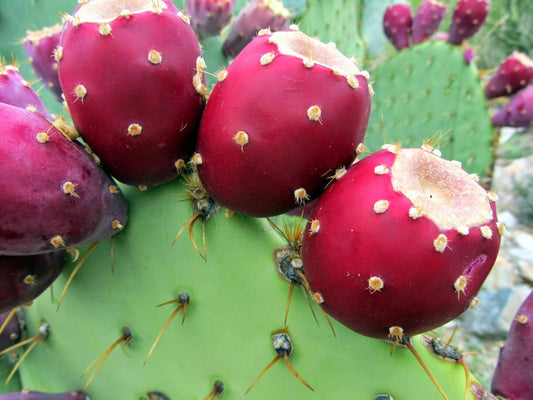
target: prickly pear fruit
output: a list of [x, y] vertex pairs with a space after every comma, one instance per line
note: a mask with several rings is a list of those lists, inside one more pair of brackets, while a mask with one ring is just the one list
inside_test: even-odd
[[500, 352], [492, 381], [491, 389], [494, 394], [502, 396], [510, 400], [525, 400], [533, 398], [533, 291], [526, 299], [519, 308], [509, 330], [507, 338]]
[[40, 114], [10, 105], [0, 103], [0, 116], [2, 131], [0, 138], [0, 188], [0, 203], [3, 211], [0, 215], [0, 255], [26, 255], [46, 252], [93, 242], [112, 235], [120, 231], [127, 221], [127, 202], [117, 186], [79, 145], [71, 141]]
[[459, 0], [456, 5], [452, 16], [450, 26], [448, 31], [449, 35], [448, 42], [458, 45], [475, 34], [481, 27], [484, 23], [488, 14], [490, 6], [490, 0]]
[[219, 35], [224, 27], [230, 23], [235, 5], [236, 1], [234, 0], [188, 0], [186, 12], [189, 15], [192, 28], [200, 38]]
[[385, 35], [397, 50], [401, 50], [410, 46], [413, 20], [411, 8], [409, 4], [405, 3], [401, 3], [392, 5], [386, 8], [383, 17], [383, 26]]
[[355, 157], [358, 146], [362, 143], [370, 112], [370, 89], [366, 73], [360, 71], [356, 64], [333, 47], [311, 38], [295, 29], [275, 33], [263, 32], [246, 47], [231, 64], [214, 87], [203, 115], [198, 137], [197, 150], [203, 162], [198, 167], [200, 178], [207, 191], [219, 204], [239, 213], [255, 216], [271, 216], [290, 211], [317, 196], [328, 181], [327, 175], [333, 175], [336, 169], [350, 164]]
[[8, 311], [0, 313], [0, 327], [4, 327], [0, 332], [0, 351], [6, 350], [19, 341], [21, 336], [21, 324], [19, 320], [19, 312], [12, 313], [10, 309]]
[[223, 43], [222, 48], [225, 54], [230, 57], [235, 57], [256, 35], [262, 29], [269, 29], [272, 31], [278, 31], [286, 29], [290, 21], [290, 13], [284, 6], [280, 0], [252, 0], [245, 5], [231, 24], [226, 38]]
[[504, 107], [495, 113], [492, 118], [492, 122], [494, 126], [528, 127], [532, 125], [533, 121], [533, 86], [528, 86], [515, 94]]
[[188, 159], [194, 150], [195, 137], [206, 94], [204, 71], [205, 67], [196, 35], [183, 14], [170, 11], [166, 4], [160, 1], [144, 0], [139, 1], [93, 0], [81, 5], [65, 25], [57, 53], [59, 62], [59, 77], [73, 121], [81, 136], [101, 159], [103, 164], [115, 178], [127, 184], [147, 186], [161, 184], [175, 178], [178, 174], [179, 160]]
[[533, 79], [533, 60], [523, 53], [515, 51], [500, 64], [496, 72], [491, 78], [485, 87], [484, 91], [487, 98], [491, 99], [501, 96], [508, 96], [513, 94], [526, 87]]
[[89, 400], [87, 395], [80, 391], [76, 391], [63, 393], [48, 393], [33, 391], [21, 391], [23, 392], [0, 394], [0, 400]]
[[63, 269], [65, 258], [65, 250], [59, 250], [42, 254], [26, 256], [0, 256], [0, 313], [24, 304], [34, 299], [46, 289], [57, 277]]
[[5, 65], [0, 60], [0, 103], [4, 103], [13, 105], [19, 107], [37, 111], [49, 119], [53, 119], [53, 118], [42, 101], [33, 89], [28, 81], [24, 79], [19, 70], [15, 65]]
[[396, 145], [390, 145], [385, 149], [370, 155], [349, 168], [344, 176], [332, 183], [320, 198], [309, 220], [302, 247], [304, 270], [312, 289], [323, 302], [322, 306], [331, 316], [355, 331], [364, 335], [384, 339], [388, 337], [399, 339], [436, 328], [456, 317], [467, 309], [492, 267], [499, 249], [500, 237], [492, 194], [487, 192], [457, 163], [445, 160], [424, 149], [401, 149]]
[[417, 44], [429, 39], [438, 29], [446, 13], [447, 9], [446, 5], [444, 3], [434, 0], [424, 0], [417, 9], [417, 11], [413, 19], [412, 32], [412, 43]]
[[56, 25], [35, 31], [28, 30], [23, 42], [26, 53], [36, 75], [40, 78], [47, 88], [53, 92], [58, 100], [62, 102], [62, 90], [59, 83], [57, 68], [57, 62], [54, 56], [56, 48], [59, 42], [60, 35], [63, 25], [57, 23]]

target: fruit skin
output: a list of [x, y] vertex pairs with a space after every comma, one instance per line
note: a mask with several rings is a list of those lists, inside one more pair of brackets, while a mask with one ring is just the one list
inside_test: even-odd
[[514, 94], [507, 104], [506, 104], [494, 114], [491, 121], [494, 126], [528, 127], [532, 125], [533, 121], [533, 86], [529, 86]]
[[127, 205], [126, 200], [114, 182], [93, 160], [79, 144], [71, 141], [40, 114], [10, 105], [0, 103], [0, 118], [2, 129], [0, 137], [0, 188], [0, 201], [3, 211], [0, 215], [0, 255], [26, 255], [42, 253], [93, 242], [120, 232], [127, 222]]
[[[313, 290], [320, 293], [324, 299], [323, 308], [334, 318], [360, 334], [383, 339], [388, 338], [391, 327], [400, 326], [407, 337], [433, 329], [455, 318], [467, 309], [491, 269], [499, 250], [500, 236], [495, 216], [495, 206], [483, 189], [479, 186], [487, 211], [492, 210], [492, 219], [482, 224], [488, 228], [471, 226], [464, 235], [459, 228], [440, 227], [428, 217], [412, 214], [413, 203], [402, 193], [393, 189], [391, 171], [398, 156], [389, 150], [381, 150], [352, 165], [343, 177], [331, 184], [320, 198], [310, 217], [302, 245], [304, 272]], [[466, 286], [458, 289], [454, 286], [460, 276], [466, 277]], [[380, 278], [384, 287], [369, 284], [372, 277]], [[420, 152], [430, 159], [435, 156], [421, 149], [411, 149], [410, 152]], [[441, 235], [445, 235], [444, 248], [437, 246]], [[490, 239], [483, 237], [482, 228], [492, 235]], [[427, 185], [430, 191], [436, 184], [430, 181]], [[388, 208], [379, 208], [386, 199]]]
[[0, 400], [89, 400], [89, 397], [80, 391], [60, 393], [48, 393], [33, 391], [24, 391], [17, 393], [8, 393], [0, 395]]
[[35, 73], [42, 81], [48, 89], [52, 91], [58, 101], [62, 101], [62, 90], [60, 86], [57, 69], [57, 62], [54, 57], [54, 52], [59, 42], [60, 35], [63, 25], [57, 24], [53, 26], [44, 28], [38, 31], [28, 31], [23, 41], [24, 48]]
[[5, 326], [0, 336], [0, 351], [7, 349], [18, 342], [20, 340], [22, 332], [21, 327], [21, 320], [23, 319], [19, 312], [16, 312], [10, 317], [11, 313], [10, 310], [5, 312], [0, 313], [0, 327], [4, 325], [7, 318], [11, 318], [10, 319]]
[[449, 36], [448, 40], [450, 43], [458, 45], [475, 34], [481, 27], [484, 23], [488, 14], [490, 6], [490, 0], [458, 0], [454, 9], [449, 29]]
[[412, 43], [417, 44], [429, 39], [438, 29], [446, 13], [447, 9], [445, 4], [435, 0], [424, 0], [419, 6], [415, 15], [413, 18], [412, 33]]
[[[116, 179], [126, 184], [151, 186], [168, 182], [179, 175], [175, 164], [179, 159], [187, 160], [193, 152], [196, 133], [204, 104], [205, 86], [204, 67], [199, 60], [201, 53], [199, 43], [185, 16], [165, 8], [142, 11], [116, 17], [102, 27], [96, 22], [80, 22], [83, 8], [101, 0], [95, 0], [81, 6], [65, 26], [61, 39], [62, 56], [59, 62], [59, 77], [73, 121], [81, 136], [101, 159], [104, 166]], [[152, 3], [146, 0], [148, 6]]]
[[[351, 71], [338, 74], [317, 62], [312, 66], [306, 67], [302, 58], [282, 53], [273, 41], [306, 42], [309, 38], [301, 32], [288, 30], [259, 36], [244, 49], [227, 69], [227, 77], [215, 85], [203, 115], [198, 136], [197, 151], [202, 156], [202, 164], [198, 166], [200, 178], [208, 193], [220, 204], [236, 212], [253, 216], [272, 216], [290, 211], [317, 196], [337, 168], [350, 164], [355, 157], [358, 145], [362, 143], [370, 112], [370, 91], [367, 80], [352, 61], [346, 60]], [[295, 191], [304, 187], [309, 199], [295, 200]], [[236, 135], [241, 131], [247, 134], [246, 144], [238, 144]], [[321, 114], [317, 120], [311, 120], [308, 114], [315, 106]], [[271, 57], [271, 61], [261, 66], [261, 61]]]
[[515, 51], [500, 64], [496, 72], [491, 78], [485, 87], [484, 92], [487, 98], [491, 99], [502, 96], [509, 96], [526, 87], [533, 79], [533, 61], [526, 54]]
[[34, 299], [44, 291], [57, 277], [62, 272], [65, 260], [65, 250], [60, 250], [42, 254], [27, 256], [0, 256], [0, 313], [8, 311], [15, 307], [22, 305]]
[[401, 3], [392, 5], [386, 8], [383, 17], [383, 25], [384, 33], [396, 49], [400, 51], [410, 46], [413, 18], [410, 4], [405, 3]]
[[219, 35], [224, 27], [231, 21], [233, 11], [235, 7], [236, 0], [188, 0], [186, 12], [189, 16], [191, 21], [191, 25], [193, 29], [200, 38]]
[[494, 394], [502, 396], [510, 400], [527, 400], [533, 398], [533, 291], [524, 301], [517, 311], [503, 346], [500, 350], [499, 356], [492, 380], [491, 389]]

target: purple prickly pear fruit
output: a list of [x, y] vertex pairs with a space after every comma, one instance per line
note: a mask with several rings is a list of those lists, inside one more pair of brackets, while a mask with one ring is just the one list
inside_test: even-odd
[[448, 40], [450, 43], [458, 45], [475, 34], [481, 27], [484, 23], [488, 14], [490, 6], [490, 0], [459, 0], [457, 3], [452, 16], [449, 31], [449, 36]]
[[491, 99], [501, 96], [508, 96], [513, 94], [526, 87], [533, 79], [533, 60], [526, 55], [526, 54], [515, 51], [500, 64], [496, 72], [489, 81], [485, 87], [484, 91], [487, 98]]
[[0, 312], [4, 312], [33, 300], [43, 292], [57, 277], [62, 272], [65, 260], [65, 250], [60, 250], [42, 254], [23, 256], [0, 256]]
[[162, 184], [175, 178], [179, 172], [177, 167], [190, 157], [194, 150], [195, 138], [207, 91], [205, 84], [205, 63], [201, 56], [200, 45], [187, 17], [183, 13], [171, 11], [162, 1], [144, 0], [93, 0], [82, 4], [66, 23], [57, 53], [59, 62], [59, 77], [73, 121], [81, 136], [100, 158], [103, 164], [115, 178], [127, 184], [148, 186]]
[[533, 86], [529, 86], [515, 93], [505, 106], [493, 115], [492, 120], [492, 124], [495, 126], [527, 127], [533, 125]]
[[533, 398], [533, 291], [526, 299], [519, 308], [509, 330], [507, 338], [500, 352], [492, 381], [491, 389], [494, 394], [502, 396], [510, 400], [529, 400]]
[[342, 178], [332, 183], [321, 196], [308, 221], [302, 247], [304, 271], [312, 290], [323, 300], [320, 306], [334, 318], [360, 334], [382, 339], [391, 338], [397, 340], [436, 328], [461, 314], [468, 308], [494, 264], [500, 245], [501, 226], [497, 223], [493, 193], [487, 193], [474, 178], [462, 169], [459, 163], [442, 159], [428, 149], [402, 149], [397, 145], [386, 145], [385, 149], [368, 156], [350, 167]]
[[291, 30], [275, 32], [263, 31], [242, 51], [222, 74], [214, 87], [202, 119], [198, 137], [197, 151], [202, 163], [198, 167], [200, 178], [210, 196], [221, 205], [239, 213], [255, 216], [271, 216], [287, 212], [318, 196], [327, 182], [341, 174], [342, 167], [352, 162], [363, 140], [370, 112], [371, 88], [368, 83], [369, 74], [359, 69], [353, 60], [347, 58], [334, 47], [309, 37], [293, 26]]
[[89, 397], [84, 393], [80, 391], [67, 392], [63, 393], [49, 393], [33, 391], [23, 391], [21, 392], [0, 394], [0, 400], [89, 400]]
[[27, 255], [47, 252], [94, 242], [119, 232], [127, 223], [127, 203], [121, 192], [112, 179], [100, 168], [80, 145], [70, 140], [40, 114], [10, 105], [0, 103], [0, 124], [2, 131], [0, 138], [0, 203], [2, 210], [0, 214], [0, 255]]
[[236, 1], [234, 0], [188, 0], [186, 13], [190, 16], [192, 28], [200, 38], [219, 35], [223, 28], [229, 24], [231, 20]]
[[5, 65], [0, 62], [0, 103], [4, 103], [31, 110], [36, 111], [40, 113], [49, 119], [53, 119], [53, 117], [47, 110], [45, 105], [31, 86], [31, 85], [20, 73], [18, 67], [11, 65]]
[[47, 88], [53, 92], [59, 101], [63, 101], [62, 96], [62, 90], [59, 83], [57, 68], [58, 68], [55, 58], [55, 52], [59, 39], [63, 24], [57, 24], [51, 27], [47, 27], [37, 31], [28, 31], [23, 42], [26, 53], [31, 63], [36, 75], [40, 78]]
[[410, 46], [413, 19], [410, 5], [405, 3], [401, 3], [399, 4], [395, 4], [390, 6], [385, 10], [383, 18], [383, 26], [385, 35], [397, 50], [401, 50]]
[[412, 43], [417, 44], [429, 39], [438, 29], [446, 13], [447, 9], [446, 5], [444, 3], [434, 0], [424, 0], [419, 6], [413, 19], [412, 34]]
[[19, 319], [19, 312], [15, 311], [7, 310], [7, 311], [0, 313], [0, 327], [4, 327], [3, 328], [0, 333], [0, 351], [6, 350], [15, 344], [20, 340], [21, 336], [21, 325]]
[[288, 27], [290, 20], [290, 13], [279, 0], [252, 0], [246, 4], [231, 24], [227, 35], [222, 47], [225, 54], [230, 57], [235, 57], [256, 35], [262, 29], [269, 29], [273, 32], [283, 30]]

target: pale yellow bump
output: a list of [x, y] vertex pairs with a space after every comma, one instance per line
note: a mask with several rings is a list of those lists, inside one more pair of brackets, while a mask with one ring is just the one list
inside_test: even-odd
[[162, 61], [162, 54], [159, 52], [155, 50], [150, 50], [148, 54], [148, 61], [153, 64], [156, 65], [161, 63]]
[[111, 222], [111, 225], [112, 229], [121, 230], [125, 227], [120, 223], [120, 221], [116, 219], [115, 219]]
[[201, 165], [203, 162], [202, 156], [198, 153], [194, 153], [192, 157], [191, 156], [191, 160], [194, 164], [198, 165]]
[[181, 172], [186, 166], [186, 164], [184, 160], [180, 158], [174, 164], [175, 167], [178, 172]]
[[263, 36], [271, 34], [271, 30], [268, 28], [263, 28], [265, 29], [261, 29], [257, 32], [257, 36]]
[[190, 25], [190, 18], [185, 14], [180, 11], [179, 10], [177, 14], [180, 19], [188, 25]]
[[241, 146], [241, 150], [243, 150], [245, 145], [247, 145], [249, 142], [249, 137], [247, 133], [243, 131], [239, 131], [238, 133], [233, 136], [233, 140], [239, 145]]
[[319, 292], [314, 292], [312, 296], [314, 301], [318, 304], [320, 304], [324, 303], [325, 299], [324, 301], [323, 295]]
[[299, 31], [299, 29], [298, 25], [294, 24], [291, 24], [289, 27], [289, 28], [291, 31], [295, 31], [295, 32]]
[[37, 132], [36, 138], [39, 143], [44, 143], [48, 142], [50, 138], [48, 134], [49, 133], [43, 132], [39, 132], [38, 134]]
[[442, 151], [441, 153], [440, 149], [436, 149], [436, 148], [432, 150], [431, 153], [438, 157], [441, 157], [442, 155]]
[[74, 184], [74, 183], [70, 181], [66, 181], [68, 182], [63, 183], [62, 188], [63, 192], [68, 195], [70, 195], [74, 197], [78, 197], [79, 199], [79, 195], [76, 193], [75, 189], [78, 184]]
[[216, 78], [217, 78], [218, 82], [222, 82], [223, 81], [227, 78], [228, 74], [227, 70], [224, 68], [215, 74]]
[[37, 112], [37, 110], [36, 106], [29, 104], [24, 108], [28, 111], [35, 112]]
[[454, 287], [459, 296], [461, 292], [462, 293], [465, 294], [465, 290], [467, 285], [467, 277], [462, 275], [460, 275], [454, 283]]
[[346, 78], [347, 82], [351, 88], [355, 89], [359, 88], [359, 82], [356, 77], [355, 75], [347, 75]]
[[127, 19], [131, 17], [131, 11], [128, 9], [124, 9], [120, 12], [120, 16], [121, 16]]
[[315, 65], [315, 61], [307, 57], [304, 57], [303, 60], [303, 65], [307, 68], [311, 68]]
[[25, 276], [23, 280], [23, 283], [30, 286], [35, 286], [38, 282], [35, 275], [29, 274]]
[[430, 152], [434, 149], [429, 143], [425, 142], [420, 148], [425, 151]]
[[447, 246], [448, 242], [448, 241], [447, 237], [443, 234], [439, 234], [439, 236], [434, 240], [433, 245], [436, 251], [442, 253], [444, 252]]
[[479, 182], [480, 180], [479, 175], [474, 173], [472, 174], [470, 174], [470, 176], [474, 181]]
[[120, 193], [118, 192], [120, 191], [118, 186], [114, 185], [110, 185], [108, 188], [109, 193], [114, 194]]
[[390, 153], [397, 154], [399, 153], [401, 149], [401, 145], [397, 143], [392, 143], [394, 144], [383, 144], [381, 148], [386, 150], [390, 152]]
[[375, 94], [375, 92], [373, 88], [372, 84], [369, 83], [368, 85], [368, 89], [370, 97], [373, 97]]
[[81, 84], [80, 84], [76, 86], [73, 92], [77, 99], [83, 100], [87, 94], [87, 90], [85, 86]]
[[482, 236], [486, 239], [491, 239], [493, 235], [492, 229], [488, 226], [482, 226], [480, 229]]
[[497, 201], [498, 199], [498, 192], [496, 191], [492, 191], [492, 190], [487, 193], [489, 201]]
[[460, 225], [455, 228], [457, 232], [464, 236], [468, 235], [469, 234], [469, 230], [468, 226], [464, 225]]
[[385, 165], [379, 165], [374, 168], [374, 173], [377, 175], [383, 175], [388, 173], [389, 171], [388, 167]]
[[74, 126], [68, 122], [64, 116], [60, 116], [56, 118], [55, 118], [53, 122], [54, 127], [60, 131], [67, 137], [71, 140], [75, 140], [79, 138], [79, 133]]
[[309, 197], [306, 190], [303, 188], [299, 188], [294, 191], [294, 197], [297, 204], [302, 205], [306, 202], [305, 201], [309, 200]]
[[452, 159], [451, 164], [457, 167], [462, 168], [462, 162], [461, 162], [457, 160], [453, 160]]
[[143, 192], [147, 190], [148, 188], [148, 186], [146, 185], [138, 185], [137, 187], [140, 192]]
[[470, 308], [474, 308], [478, 307], [480, 303], [480, 299], [476, 297], [471, 301], [471, 302], [469, 306]]
[[163, 9], [168, 7], [167, 6], [162, 0], [152, 0], [152, 7], [151, 11], [154, 13], [159, 15], [163, 13]]
[[275, 58], [275, 54], [273, 50], [272, 52], [267, 53], [262, 55], [260, 59], [260, 63], [262, 66], [270, 64], [274, 59]]
[[136, 123], [135, 123], [128, 125], [128, 135], [133, 136], [139, 136], [142, 132], [142, 126]]
[[198, 71], [193, 77], [193, 85], [197, 93], [203, 96], [207, 96], [208, 95], [208, 91], [206, 85], [204, 85], [202, 77], [202, 71]]
[[325, 44], [330, 47], [331, 47], [336, 49], [337, 47], [335, 42], [329, 42]]
[[63, 239], [60, 235], [56, 235], [58, 236], [54, 236], [50, 241], [50, 242], [54, 248], [65, 247], [65, 243]]
[[345, 167], [343, 166], [338, 168], [337, 168], [334, 174], [331, 178], [337, 180], [338, 180], [343, 177], [346, 173], [347, 171]]
[[409, 217], [413, 219], [417, 219], [421, 217], [423, 215], [423, 211], [419, 208], [414, 206], [409, 209]]
[[318, 219], [314, 219], [310, 221], [309, 235], [312, 235], [318, 233], [320, 229], [320, 223]]
[[360, 76], [361, 75], [368, 81], [370, 78], [370, 73], [366, 70], [364, 70], [360, 72]]
[[98, 30], [99, 34], [103, 36], [107, 36], [107, 35], [111, 34], [112, 30], [111, 26], [107, 23], [101, 23]]
[[389, 328], [389, 332], [388, 337], [395, 340], [399, 340], [403, 339], [404, 333], [404, 329], [399, 326], [393, 326]]
[[519, 314], [521, 315], [517, 315], [515, 319], [516, 321], [523, 325], [527, 323], [528, 322], [528, 318], [527, 315], [523, 314]]
[[356, 154], [359, 155], [363, 154], [367, 149], [366, 145], [362, 144], [364, 143], [359, 143], [356, 148]]
[[27, 88], [29, 88], [31, 85], [28, 81], [23, 79], [24, 80], [21, 80], [22, 87], [23, 86]]
[[375, 213], [380, 214], [385, 213], [389, 207], [389, 201], [385, 200], [380, 200], [376, 202], [375, 202], [373, 206], [373, 209]]
[[384, 286], [384, 282], [381, 278], [376, 276], [373, 276], [368, 279], [368, 289], [370, 290], [371, 294], [382, 290]]
[[308, 119], [312, 121], [319, 121], [321, 117], [321, 108], [315, 105], [308, 108], [307, 113]]
[[196, 62], [196, 69], [197, 71], [201, 71], [202, 73], [206, 70], [207, 66], [204, 58], [202, 57], [197, 57]]
[[506, 226], [505, 223], [501, 222], [498, 222], [496, 223], [498, 231], [501, 237], [502, 236], [504, 235], [506, 230]]

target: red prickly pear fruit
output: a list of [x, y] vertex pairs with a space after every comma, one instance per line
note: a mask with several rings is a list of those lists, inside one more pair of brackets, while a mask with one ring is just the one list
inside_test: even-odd
[[198, 36], [200, 38], [205, 38], [211, 36], [215, 36], [219, 35], [223, 28], [227, 26], [231, 20], [236, 1], [234, 0], [188, 0], [186, 12], [189, 16], [191, 21], [191, 26]]
[[185, 15], [171, 11], [163, 2], [150, 0], [93, 0], [82, 4], [66, 23], [60, 41], [59, 77], [73, 121], [81, 136], [100, 158], [111, 175], [126, 184], [151, 186], [165, 183], [175, 178], [179, 172], [177, 166], [192, 155], [198, 126], [205, 102], [205, 65], [198, 40]]
[[53, 119], [52, 115], [47, 110], [45, 105], [37, 94], [33, 89], [28, 81], [24, 79], [17, 66], [11, 65], [5, 65], [0, 62], [0, 103], [10, 104], [19, 107], [39, 112], [47, 118], [49, 119]]
[[385, 35], [398, 51], [409, 47], [410, 45], [411, 35], [413, 20], [411, 8], [409, 4], [405, 3], [401, 3], [392, 5], [386, 8], [383, 18], [383, 27]]
[[484, 91], [487, 98], [491, 99], [501, 96], [508, 96], [513, 94], [526, 87], [533, 79], [533, 60], [526, 55], [526, 54], [515, 51], [500, 64], [496, 72], [489, 81], [485, 87]]
[[448, 42], [457, 45], [474, 35], [481, 27], [484, 23], [488, 14], [490, 6], [490, 0], [459, 0], [457, 3], [452, 16], [450, 25]]
[[269, 29], [273, 32], [283, 30], [287, 28], [289, 24], [291, 15], [280, 0], [252, 0], [245, 5], [229, 27], [228, 33], [222, 45], [223, 52], [230, 57], [235, 57], [256, 35], [262, 29]]
[[492, 124], [495, 126], [527, 127], [533, 125], [533, 86], [529, 86], [515, 93], [504, 107], [494, 114], [492, 118]]
[[0, 124], [2, 131], [0, 138], [0, 203], [2, 210], [0, 217], [0, 255], [32, 255], [94, 242], [120, 232], [127, 222], [127, 203], [122, 193], [111, 178], [97, 165], [81, 145], [71, 141], [40, 114], [6, 104], [0, 104]]
[[493, 193], [487, 193], [474, 178], [463, 170], [458, 162], [444, 160], [426, 149], [399, 149], [399, 145], [388, 145], [385, 149], [371, 155], [351, 166], [342, 178], [332, 183], [321, 196], [308, 221], [302, 247], [304, 272], [312, 289], [323, 300], [322, 307], [334, 318], [356, 332], [368, 336], [382, 339], [407, 337], [436, 328], [458, 316], [468, 308], [494, 264], [499, 249], [502, 226], [497, 223]]
[[261, 217], [285, 213], [318, 196], [338, 167], [350, 165], [363, 140], [371, 108], [371, 88], [368, 83], [368, 73], [360, 71], [353, 60], [347, 58], [334, 47], [309, 37], [293, 26], [293, 30], [260, 34], [233, 61], [214, 87], [202, 118], [198, 136], [197, 151], [202, 161], [198, 168], [200, 178], [210, 196], [221, 205], [239, 213]]
[[58, 68], [55, 56], [56, 49], [58, 45], [61, 31], [63, 26], [62, 24], [58, 24], [36, 31], [27, 31], [26, 36], [23, 41], [25, 50], [35, 73], [42, 81], [49, 90], [51, 90], [59, 101], [63, 101], [62, 96], [62, 90], [59, 82], [57, 68]]
[[23, 391], [21, 392], [0, 394], [0, 400], [89, 400], [89, 397], [84, 393], [80, 391], [67, 392], [63, 393], [49, 393], [33, 391]]
[[10, 309], [5, 312], [0, 313], [0, 327], [4, 326], [4, 328], [0, 334], [0, 351], [7, 349], [18, 342], [21, 337], [21, 325], [19, 319], [19, 312], [12, 313]]
[[412, 32], [412, 43], [417, 44], [429, 39], [438, 29], [447, 11], [447, 7], [444, 3], [434, 0], [424, 0], [419, 6], [413, 19]]
[[533, 398], [533, 291], [520, 306], [512, 323], [506, 339], [503, 346], [500, 350], [499, 356], [492, 380], [491, 389], [494, 394], [499, 395], [511, 400], [529, 400]]
[[59, 275], [62, 272], [65, 260], [65, 250], [60, 250], [42, 254], [23, 256], [0, 256], [0, 313], [4, 312], [33, 300], [41, 294]]

